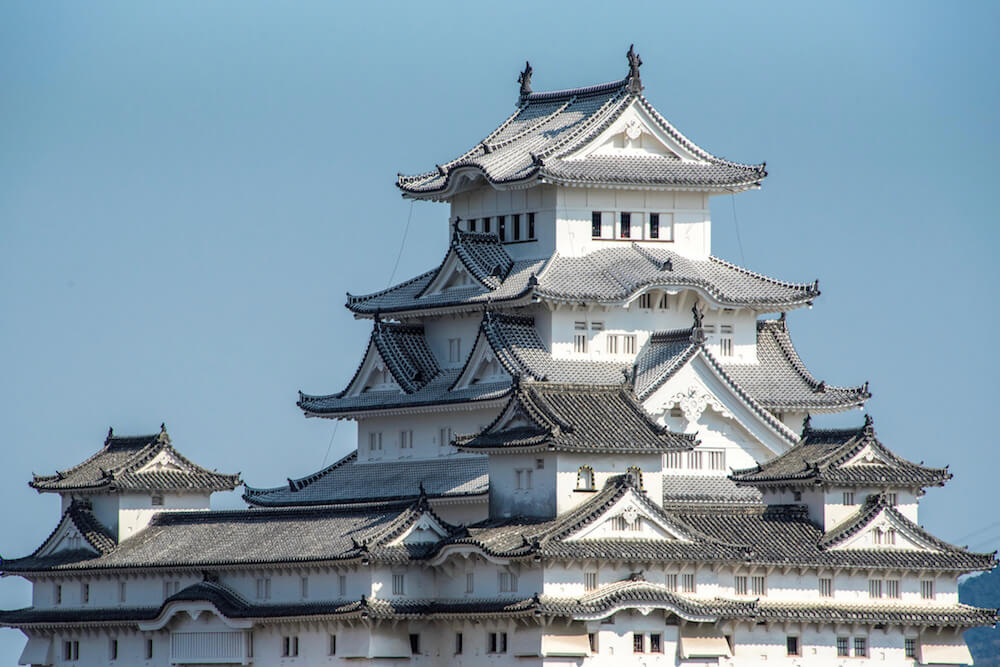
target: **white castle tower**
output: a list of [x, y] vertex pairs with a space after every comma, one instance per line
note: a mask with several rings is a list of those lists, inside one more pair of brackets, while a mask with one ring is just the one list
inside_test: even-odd
[[[0, 613], [0, 622], [29, 636], [21, 664], [492, 665], [863, 665], [961, 664], [972, 661], [960, 634], [968, 627], [996, 624], [997, 612], [958, 603], [957, 577], [996, 566], [994, 554], [971, 553], [930, 536], [918, 523], [918, 503], [926, 488], [943, 485], [952, 475], [899, 457], [878, 440], [870, 417], [855, 429], [814, 428], [811, 415], [861, 408], [870, 395], [866, 384], [844, 388], [814, 378], [795, 350], [784, 314], [819, 297], [818, 284], [780, 281], [711, 256], [710, 197], [759, 188], [765, 165], [738, 164], [713, 156], [680, 133], [644, 98], [638, 54], [629, 49], [627, 77], [611, 83], [553, 92], [533, 92], [527, 64], [515, 112], [466, 153], [423, 174], [397, 178], [404, 197], [448, 203], [448, 251], [431, 270], [377, 293], [348, 297], [347, 308], [373, 328], [355, 374], [338, 393], [298, 397], [305, 416], [358, 422], [358, 449], [325, 469], [274, 488], [245, 487], [246, 511], [210, 512], [206, 494], [239, 482], [220, 475], [185, 494], [153, 496], [104, 496], [86, 503], [75, 485], [56, 533], [35, 553], [0, 566], [35, 583], [32, 607]], [[74, 470], [34, 481], [39, 490], [66, 488]], [[162, 465], [194, 466], [175, 452]]]

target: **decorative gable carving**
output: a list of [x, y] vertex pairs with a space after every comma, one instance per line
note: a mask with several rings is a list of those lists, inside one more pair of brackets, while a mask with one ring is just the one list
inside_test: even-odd
[[389, 542], [386, 546], [396, 546], [408, 544], [422, 544], [438, 542], [449, 534], [446, 528], [433, 513], [425, 511], [401, 534]]
[[667, 518], [653, 511], [637, 489], [631, 487], [621, 498], [605, 511], [595, 520], [565, 538], [566, 542], [597, 539], [629, 539], [691, 541], [678, 527], [672, 525]]
[[877, 464], [892, 465], [892, 462], [888, 460], [885, 456], [870, 444], [868, 444], [856, 453], [854, 456], [840, 464], [840, 467], [847, 467], [868, 465]]
[[584, 159], [591, 156], [598, 157], [616, 156], [625, 157], [658, 157], [679, 160], [705, 162], [678, 143], [675, 139], [662, 130], [660, 126], [638, 102], [633, 102], [612, 125], [591, 142], [566, 158], [570, 159]]
[[184, 472], [188, 471], [188, 467], [181, 461], [167, 450], [163, 450], [156, 455], [153, 459], [136, 471], [136, 473], [159, 472], [167, 471], [176, 472]]

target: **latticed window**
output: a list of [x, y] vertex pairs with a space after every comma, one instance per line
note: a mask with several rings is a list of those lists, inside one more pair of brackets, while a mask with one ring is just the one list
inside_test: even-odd
[[855, 505], [855, 494], [852, 492], [843, 492], [842, 497], [842, 504], [847, 505]]
[[508, 571], [503, 571], [498, 573], [498, 585], [500, 592], [516, 592], [517, 588], [518, 578], [516, 574]]
[[883, 532], [880, 528], [876, 528], [871, 531], [872, 543], [875, 545], [881, 545], [883, 541]]
[[886, 580], [886, 594], [888, 598], [899, 599], [900, 597], [900, 580]]
[[682, 452], [666, 452], [666, 468], [671, 469], [682, 469]]
[[850, 654], [849, 649], [849, 638], [845, 637], [837, 637], [836, 641], [837, 651], [837, 657], [849, 657]]
[[870, 579], [869, 582], [869, 597], [873, 599], [882, 598], [883, 594], [883, 584], [882, 580], [876, 579]]
[[917, 658], [916, 647], [916, 642], [915, 638], [904, 638], [904, 651], [905, 657], [913, 659]]
[[935, 595], [935, 588], [933, 580], [921, 580], [921, 595], [922, 599], [934, 599]]
[[682, 592], [689, 593], [694, 593], [696, 589], [695, 575], [692, 573], [687, 574], [683, 574], [681, 578], [681, 582]]
[[854, 657], [867, 657], [868, 653], [867, 642], [867, 638], [863, 637], [855, 637], [854, 640]]
[[889, 528], [885, 533], [885, 544], [890, 545], [896, 545], [896, 533], [897, 531], [893, 528]]
[[392, 574], [392, 593], [395, 595], [405, 595], [405, 574]]
[[645, 653], [645, 636], [640, 633], [633, 633], [633, 647], [634, 653]]
[[675, 592], [678, 590], [678, 575], [674, 573], [669, 573], [665, 575], [665, 587], [668, 591]]
[[694, 470], [699, 470], [702, 468], [703, 460], [702, 451], [689, 451], [688, 454], [688, 468]]
[[584, 572], [584, 587], [585, 591], [592, 591], [597, 589], [597, 572]]
[[709, 451], [709, 466], [711, 470], [725, 470], [725, 450], [721, 451]]
[[744, 575], [736, 575], [735, 578], [735, 595], [748, 595], [748, 577]]
[[819, 593], [820, 597], [827, 598], [833, 597], [833, 582], [832, 578], [819, 578]]
[[758, 596], [762, 596], [766, 595], [766, 576], [753, 576], [750, 581], [752, 594]]

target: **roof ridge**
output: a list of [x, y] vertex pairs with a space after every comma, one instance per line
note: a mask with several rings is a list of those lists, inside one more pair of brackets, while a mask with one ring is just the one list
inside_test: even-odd
[[551, 101], [563, 98], [587, 96], [609, 91], [618, 88], [625, 88], [628, 82], [628, 76], [624, 78], [599, 84], [593, 84], [586, 86], [571, 88], [548, 91], [533, 92], [526, 96], [525, 101], [532, 102]]
[[717, 263], [744, 274], [778, 286], [805, 291], [812, 290], [815, 296], [819, 296], [818, 279], [811, 284], [805, 283], [795, 283], [776, 279], [741, 266], [727, 260], [722, 259], [713, 255], [708, 255], [708, 261]]

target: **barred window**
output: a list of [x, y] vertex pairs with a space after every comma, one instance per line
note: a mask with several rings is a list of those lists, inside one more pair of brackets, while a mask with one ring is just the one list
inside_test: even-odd
[[849, 657], [849, 638], [845, 637], [837, 637], [836, 641], [837, 651], [837, 657]]
[[297, 635], [291, 636], [287, 635], [282, 637], [282, 657], [296, 657], [299, 653], [299, 639]]
[[720, 451], [709, 451], [709, 466], [711, 470], [719, 470], [717, 471], [725, 470], [726, 465], [725, 462], [725, 450]]
[[825, 598], [833, 597], [833, 582], [832, 578], [819, 578], [819, 596]]
[[753, 576], [751, 579], [751, 594], [758, 596], [766, 596], [766, 576]]
[[868, 653], [867, 646], [867, 638], [863, 637], [855, 637], [854, 640], [854, 657], [867, 657]]
[[405, 574], [392, 574], [392, 593], [395, 595], [405, 595]]
[[873, 599], [882, 598], [883, 592], [882, 584], [882, 580], [876, 579], [870, 579], [869, 582], [869, 597]]
[[347, 579], [346, 575], [338, 575], [338, 595], [342, 597], [346, 596], [347, 592]]
[[904, 638], [904, 653], [906, 658], [914, 659], [917, 657], [916, 650], [916, 642], [915, 638]]
[[584, 587], [585, 591], [592, 591], [597, 589], [597, 572], [584, 572]]
[[644, 309], [650, 309], [652, 302], [652, 295], [648, 292], [643, 294], [638, 297], [638, 307]]
[[[671, 469], [681, 469], [682, 465], [682, 452], [666, 452], [666, 468]], [[672, 418], [675, 415], [671, 414]]]
[[645, 636], [641, 633], [633, 633], [633, 651], [638, 654], [645, 652]]
[[744, 575], [737, 575], [735, 578], [735, 595], [748, 595], [748, 577]]
[[921, 599], [934, 599], [935, 595], [935, 588], [933, 580], [921, 580]]
[[702, 461], [703, 459], [701, 451], [689, 451], [688, 454], [688, 469], [698, 470], [702, 468]]
[[498, 585], [500, 592], [516, 592], [517, 588], [518, 578], [516, 574], [508, 571], [503, 571], [498, 573]]
[[842, 504], [847, 505], [855, 505], [855, 494], [852, 492], [843, 492], [842, 497]]
[[659, 633], [651, 633], [649, 639], [650, 637], [650, 648], [649, 646], [650, 653], [663, 653], [662, 642], [662, 635]]
[[695, 575], [692, 573], [688, 574], [683, 574], [681, 580], [682, 592], [689, 593], [696, 593], [696, 588]]
[[665, 587], [668, 591], [672, 592], [676, 592], [678, 589], [678, 575], [675, 573], [669, 573], [665, 575]]
[[466, 572], [466, 584], [465, 593], [470, 594], [474, 592], [474, 581], [475, 577], [473, 572]]
[[886, 595], [888, 598], [899, 599], [900, 597], [900, 580], [886, 580]]

